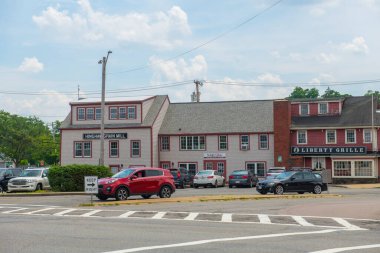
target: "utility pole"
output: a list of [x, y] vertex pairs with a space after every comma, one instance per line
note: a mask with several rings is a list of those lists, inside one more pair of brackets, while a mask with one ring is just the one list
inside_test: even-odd
[[203, 82], [198, 80], [194, 80], [194, 82], [196, 86], [196, 93], [195, 91], [196, 102], [199, 103], [200, 101], [200, 95], [199, 86], [203, 87], [201, 86], [203, 86]]
[[100, 153], [99, 164], [100, 166], [104, 166], [104, 131], [105, 111], [105, 88], [106, 70], [106, 66], [108, 59], [110, 53], [111, 55], [112, 51], [108, 51], [107, 56], [98, 62], [100, 64], [102, 64], [102, 86], [101, 105], [101, 124], [100, 143]]

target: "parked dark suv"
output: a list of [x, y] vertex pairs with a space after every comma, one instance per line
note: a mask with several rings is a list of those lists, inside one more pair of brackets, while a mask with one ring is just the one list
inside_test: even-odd
[[2, 192], [6, 192], [8, 189], [8, 181], [13, 178], [17, 177], [21, 174], [22, 170], [23, 169], [13, 168], [0, 168], [0, 193]]
[[256, 188], [259, 193], [264, 194], [271, 192], [275, 194], [282, 194], [285, 192], [297, 192], [300, 194], [307, 192], [311, 192], [315, 194], [319, 194], [323, 191], [327, 191], [327, 184], [322, 182], [322, 177], [313, 173], [309, 171], [288, 171], [280, 174], [273, 178], [261, 181], [257, 184]]
[[143, 198], [148, 199], [153, 195], [157, 195], [162, 198], [170, 198], [171, 194], [175, 192], [175, 187], [173, 177], [169, 170], [157, 168], [142, 167], [144, 168], [128, 168], [123, 170], [109, 178], [103, 178], [98, 180], [98, 192], [97, 197], [101, 200], [106, 200], [109, 198], [116, 198], [116, 200], [125, 200], [132, 195], [141, 195]]
[[187, 186], [185, 185], [190, 185], [192, 188], [192, 182], [191, 177], [186, 168], [169, 168], [170, 172], [173, 176], [175, 185], [177, 188], [181, 188], [183, 189]]

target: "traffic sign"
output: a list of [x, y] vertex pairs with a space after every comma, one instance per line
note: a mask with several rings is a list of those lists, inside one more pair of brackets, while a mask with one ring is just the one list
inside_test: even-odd
[[85, 193], [96, 194], [98, 193], [98, 177], [96, 176], [85, 176], [85, 181], [84, 179], [85, 186], [84, 184], [85, 192]]

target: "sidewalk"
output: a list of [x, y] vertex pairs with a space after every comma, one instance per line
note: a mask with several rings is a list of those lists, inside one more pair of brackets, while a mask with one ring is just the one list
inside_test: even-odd
[[380, 188], [380, 183], [376, 183], [378, 184], [338, 184], [332, 185], [330, 186], [337, 187], [353, 189], [371, 189]]

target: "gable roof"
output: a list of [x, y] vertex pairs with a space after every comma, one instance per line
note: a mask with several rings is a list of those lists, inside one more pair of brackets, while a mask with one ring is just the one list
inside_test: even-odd
[[171, 134], [224, 133], [236, 133], [259, 132], [273, 132], [273, 100], [258, 100], [256, 101], [241, 101], [219, 102], [182, 103], [171, 103], [169, 106], [159, 133], [163, 135], [167, 134]]

